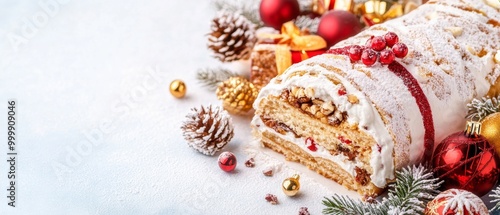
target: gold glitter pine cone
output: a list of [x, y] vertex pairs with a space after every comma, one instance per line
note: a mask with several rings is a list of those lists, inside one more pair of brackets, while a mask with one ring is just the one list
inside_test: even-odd
[[258, 94], [258, 89], [251, 83], [246, 79], [242, 77], [232, 77], [219, 85], [216, 92], [217, 98], [223, 102], [224, 109], [231, 113], [236, 114], [244, 114], [251, 110], [254, 102]]

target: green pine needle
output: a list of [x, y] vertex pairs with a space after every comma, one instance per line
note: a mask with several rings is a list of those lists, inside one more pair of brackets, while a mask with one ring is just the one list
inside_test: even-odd
[[323, 203], [326, 207], [323, 211], [324, 214], [331, 214], [335, 215], [346, 214], [359, 214], [382, 215], [404, 215], [423, 214], [425, 208], [428, 201], [432, 200], [438, 193], [437, 189], [439, 188], [442, 182], [438, 178], [434, 178], [432, 172], [421, 165], [415, 166], [406, 168], [396, 173], [396, 183], [390, 186], [391, 189], [387, 198], [383, 198], [382, 202], [371, 204], [349, 198], [343, 196], [335, 195], [330, 198], [324, 198]]
[[216, 90], [218, 85], [222, 82], [225, 81], [230, 78], [233, 77], [239, 76], [238, 74], [229, 70], [220, 67], [218, 68], [210, 68], [200, 69], [197, 71], [196, 78], [197, 78], [199, 83], [200, 83], [205, 87], [210, 90]]
[[468, 105], [467, 103], [468, 112], [466, 118], [473, 120], [477, 120], [480, 121], [490, 114], [495, 113], [500, 111], [500, 96], [499, 96], [491, 98], [489, 97], [484, 97], [480, 99], [473, 99]]
[[323, 201], [323, 205], [327, 206], [327, 208], [323, 209], [323, 214], [342, 215], [348, 215], [369, 214], [378, 214], [377, 209], [371, 204], [363, 202], [359, 200], [354, 200], [348, 197], [342, 196], [335, 194], [331, 199], [326, 197]]
[[492, 190], [493, 194], [490, 194], [489, 197], [492, 198], [491, 203], [495, 203], [495, 205], [491, 210], [490, 208], [490, 213], [496, 211], [496, 212], [500, 212], [500, 186], [497, 186], [493, 191]]

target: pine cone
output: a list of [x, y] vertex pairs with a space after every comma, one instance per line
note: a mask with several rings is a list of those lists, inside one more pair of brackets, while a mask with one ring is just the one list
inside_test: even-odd
[[209, 36], [208, 41], [208, 47], [215, 53], [214, 57], [223, 62], [229, 62], [237, 60], [245, 60], [249, 58], [251, 50], [256, 41], [254, 25], [246, 18], [238, 13], [233, 13], [221, 10], [213, 20], [211, 28], [212, 32]]
[[219, 106], [213, 107], [211, 105], [207, 107], [201, 106], [201, 108], [192, 108], [190, 113], [186, 117], [187, 119], [181, 127], [184, 137], [188, 143], [188, 145], [203, 154], [212, 156], [218, 151], [222, 149], [232, 138], [234, 134], [234, 128], [232, 124], [232, 121], [228, 113]]
[[258, 94], [258, 89], [254, 85], [244, 78], [239, 76], [237, 77], [232, 77], [220, 84], [217, 89], [216, 94], [218, 99], [223, 101], [223, 107], [231, 113], [236, 114], [243, 114], [247, 112], [251, 109], [254, 102]]

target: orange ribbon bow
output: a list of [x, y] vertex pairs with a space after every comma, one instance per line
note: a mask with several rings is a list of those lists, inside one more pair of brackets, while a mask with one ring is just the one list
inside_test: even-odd
[[272, 39], [277, 42], [278, 45], [275, 51], [276, 55], [276, 62], [278, 74], [282, 74], [292, 63], [291, 56], [291, 51], [302, 51], [302, 59], [304, 60], [308, 58], [306, 51], [318, 50], [327, 47], [326, 41], [322, 37], [315, 35], [308, 35], [300, 30], [292, 21], [290, 21], [283, 24], [281, 30], [281, 34], [268, 34], [270, 33], [261, 34], [260, 37]]

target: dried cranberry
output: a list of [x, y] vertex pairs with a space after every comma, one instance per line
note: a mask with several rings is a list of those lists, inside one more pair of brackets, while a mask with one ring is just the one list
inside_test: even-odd
[[348, 139], [343, 136], [339, 136], [338, 139], [343, 143], [347, 144], [351, 144], [352, 142], [352, 141]]
[[349, 48], [348, 53], [349, 57], [353, 62], [358, 61], [362, 58], [361, 57], [363, 49], [358, 45], [354, 45]]
[[317, 148], [314, 140], [310, 137], [309, 137], [305, 140], [305, 144], [308, 149], [314, 152], [317, 151]]

